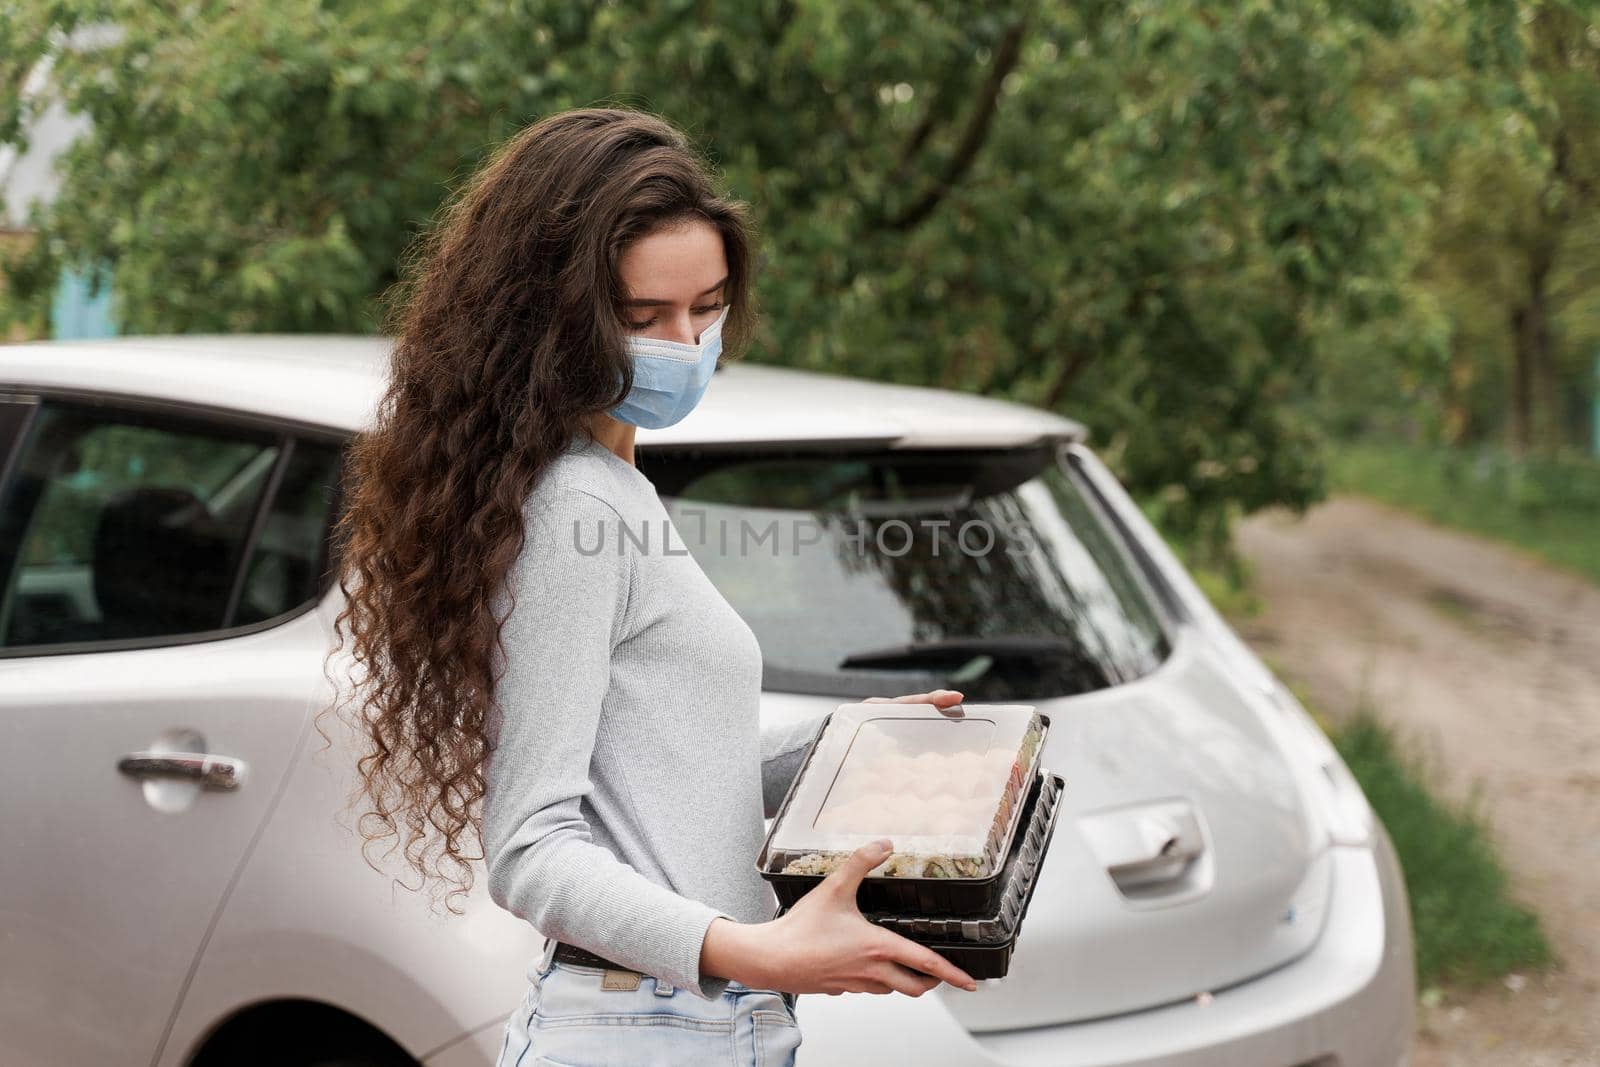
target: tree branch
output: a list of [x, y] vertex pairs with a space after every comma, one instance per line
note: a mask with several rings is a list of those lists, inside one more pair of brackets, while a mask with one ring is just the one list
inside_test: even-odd
[[1026, 24], [1025, 15], [1005, 31], [996, 48], [992, 65], [962, 136], [942, 175], [906, 210], [888, 222], [889, 229], [904, 230], [913, 227], [931, 214], [952, 186], [958, 182], [972, 164], [987, 135], [997, 105], [1002, 83], [1018, 61]]
[[945, 117], [955, 96], [955, 88], [960, 80], [953, 75], [948, 79], [939, 81], [930, 96], [923, 115], [902, 146], [889, 178], [889, 186], [897, 186], [910, 177], [911, 164], [939, 121]]
[[1070, 355], [1051, 384], [1040, 405], [1047, 410], [1054, 410], [1068, 389], [1087, 367], [1092, 360], [1091, 354], [1081, 349]]
[[[1073, 383], [1093, 361], [1095, 351], [1079, 349], [1071, 353], [1046, 393], [1041, 405], [1047, 409], [1054, 409]], [[1130, 293], [1124, 307], [1123, 317], [1126, 322], [1131, 323], [1138, 319], [1146, 305], [1151, 289], [1149, 282]]]

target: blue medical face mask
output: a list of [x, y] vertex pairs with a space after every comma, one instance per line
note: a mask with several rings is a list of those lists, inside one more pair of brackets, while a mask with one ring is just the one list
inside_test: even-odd
[[633, 360], [633, 386], [624, 400], [609, 411], [613, 417], [642, 428], [659, 429], [681, 421], [698, 403], [712, 379], [721, 351], [721, 329], [729, 308], [725, 305], [720, 315], [702, 331], [696, 344], [633, 336], [626, 338], [625, 350]]

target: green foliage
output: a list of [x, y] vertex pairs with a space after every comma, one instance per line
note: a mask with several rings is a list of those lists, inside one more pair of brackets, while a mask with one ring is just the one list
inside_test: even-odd
[[[43, 301], [61, 263], [110, 264], [127, 331], [366, 330], [404, 244], [446, 193], [500, 138], [549, 111], [597, 101], [647, 107], [682, 125], [721, 167], [732, 191], [754, 205], [768, 253], [758, 295], [770, 317], [757, 359], [1007, 396], [1079, 416], [1135, 488], [1162, 494], [1169, 522], [1211, 536], [1228, 506], [1305, 505], [1322, 495], [1318, 431], [1300, 399], [1315, 389], [1321, 360], [1350, 324], [1394, 315], [1407, 196], [1394, 153], [1367, 137], [1353, 102], [1363, 54], [1410, 23], [1409, 4], [1246, 0], [1220, 17], [1203, 7], [1152, 2], [967, 4], [936, 0], [874, 0], [567, 4], [533, 0], [444, 5], [415, 0], [171, 6], [132, 0], [34, 0], [5, 30], [13, 75], [46, 50], [57, 56], [54, 85], [95, 124], [65, 158], [65, 192], [38, 225], [44, 238], [8, 272], [21, 301]], [[66, 51], [44, 31], [107, 20], [123, 28], [117, 44]], [[0, 133], [15, 129], [15, 110], [0, 116]]]
[[1364, 494], [1416, 512], [1441, 523], [1506, 541], [1561, 566], [1568, 567], [1600, 582], [1600, 463], [1579, 457], [1532, 457], [1517, 459], [1499, 449], [1452, 450], [1369, 442], [1339, 445], [1332, 454], [1332, 480], [1337, 489]]
[[[441, 6], [408, 1], [332, 6], [309, 0], [260, 5], [207, 4], [182, 12], [133, 0], [84, 0], [31, 8], [6, 31], [17, 41], [24, 23], [38, 41], [47, 31], [110, 21], [122, 30], [121, 41], [76, 49], [54, 48], [54, 79], [65, 102], [91, 117], [94, 129], [63, 157], [63, 195], [37, 226], [44, 237], [12, 271], [18, 297], [45, 300], [61, 263], [112, 267], [123, 332], [325, 331], [370, 329], [370, 300], [390, 282], [403, 244], [436, 206], [453, 171], [507, 131], [505, 115], [491, 113], [479, 94], [526, 112], [545, 99], [541, 81], [522, 68], [560, 66], [554, 57], [566, 45], [554, 30], [531, 35], [514, 10], [490, 6], [465, 22]], [[502, 42], [497, 54], [484, 54], [483, 40]]]
[[1146, 498], [1139, 501], [1141, 508], [1158, 529], [1207, 598], [1227, 617], [1235, 621], [1247, 620], [1259, 614], [1264, 605], [1254, 586], [1254, 571], [1250, 561], [1239, 553], [1231, 535], [1232, 526], [1237, 517], [1235, 508], [1223, 508], [1217, 513], [1215, 524], [1206, 528], [1181, 528], [1169, 520], [1161, 498]]
[[1428, 784], [1422, 766], [1401, 747], [1391, 730], [1369, 712], [1358, 714], [1335, 731], [1334, 742], [1390, 834], [1405, 874], [1412, 919], [1419, 988], [1447, 983], [1469, 987], [1482, 984], [1519, 969], [1547, 967], [1553, 960], [1552, 951], [1537, 915], [1513, 899], [1504, 865], [1476, 799], [1463, 806], [1441, 801]]
[[1600, 346], [1600, 303], [1594, 299], [1600, 268], [1600, 32], [1591, 0], [1421, 0], [1412, 33], [1376, 43], [1364, 66], [1358, 104], [1375, 141], [1389, 146], [1409, 176], [1407, 185], [1427, 211], [1406, 216], [1408, 260], [1402, 314], [1344, 334], [1332, 362], [1323, 401], [1335, 432], [1348, 436], [1374, 431], [1454, 444], [1501, 440], [1516, 448], [1552, 451], [1589, 438], [1588, 413], [1595, 390], [1592, 367]]

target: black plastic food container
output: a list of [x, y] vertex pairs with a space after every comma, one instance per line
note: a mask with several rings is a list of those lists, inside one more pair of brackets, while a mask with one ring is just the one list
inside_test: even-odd
[[[864, 877], [857, 894], [857, 905], [863, 913], [877, 912], [910, 915], [983, 916], [997, 911], [1006, 882], [1006, 866], [983, 878], [934, 877]], [[771, 831], [757, 861], [758, 872], [771, 884], [782, 908], [790, 907], [827, 876], [820, 874], [790, 874], [766, 870], [771, 841]], [[1009, 854], [1029, 823], [1031, 799], [1023, 803], [1006, 846]], [[794, 790], [810, 763], [812, 752], [808, 752], [774, 821], [774, 829], [787, 809]], [[1036, 783], [1039, 777], [1038, 769], [1050, 728], [1050, 716], [1041, 714], [1039, 718], [1044, 731], [1034, 757], [1033, 770]], [[818, 736], [826, 729], [831, 713], [819, 727]]]
[[[1000, 904], [992, 913], [975, 918], [867, 913], [866, 918], [935, 951], [976, 979], [1002, 979], [1007, 973], [1058, 817], [1065, 779], [1041, 769], [1027, 799], [1023, 817], [1025, 829], [1016, 834], [999, 877], [1004, 884]], [[787, 905], [780, 907], [778, 915], [787, 910]]]

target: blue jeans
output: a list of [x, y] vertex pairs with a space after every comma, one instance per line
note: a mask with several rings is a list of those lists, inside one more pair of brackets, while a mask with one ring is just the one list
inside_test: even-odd
[[717, 1067], [792, 1067], [801, 1036], [794, 1012], [794, 995], [732, 983], [713, 1001], [645, 975], [546, 960], [508, 1021], [496, 1067]]

